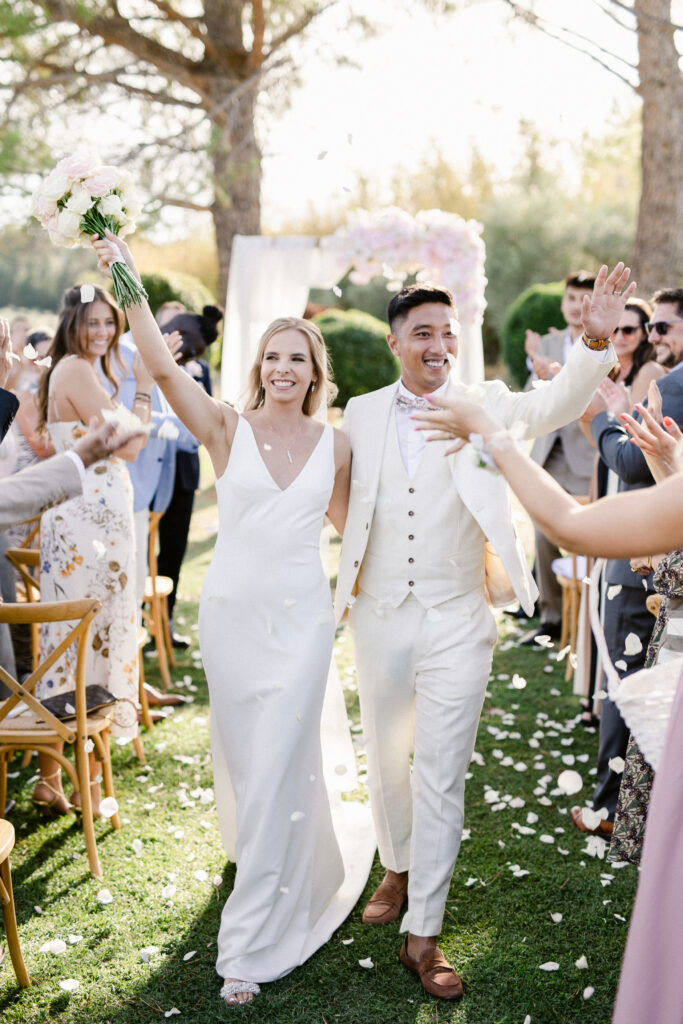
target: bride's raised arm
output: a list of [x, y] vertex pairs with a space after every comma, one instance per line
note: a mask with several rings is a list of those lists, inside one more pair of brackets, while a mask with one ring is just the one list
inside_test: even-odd
[[[204, 444], [211, 455], [217, 472], [221, 472], [221, 456], [230, 446], [238, 417], [231, 407], [212, 398], [186, 373], [180, 368], [169, 351], [147, 302], [132, 305], [125, 310], [136, 346], [144, 361], [146, 367], [178, 416], [199, 441]], [[98, 258], [98, 268], [104, 275], [111, 276], [111, 265], [115, 260], [123, 258], [135, 276], [140, 279], [128, 246], [119, 238], [107, 231], [105, 240], [93, 235], [92, 243]]]

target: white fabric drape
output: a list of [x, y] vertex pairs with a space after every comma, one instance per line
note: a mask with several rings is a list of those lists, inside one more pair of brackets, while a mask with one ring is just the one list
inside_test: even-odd
[[[271, 321], [280, 316], [303, 316], [311, 287], [330, 287], [344, 272], [333, 249], [315, 238], [300, 236], [278, 237], [256, 236], [236, 236], [233, 242], [226, 306], [221, 373], [221, 398], [239, 404], [260, 336]], [[462, 320], [460, 330], [459, 353], [455, 371], [458, 379], [467, 384], [475, 384], [484, 379], [484, 368], [481, 325]], [[457, 298], [457, 291], [447, 280], [444, 285], [452, 290]]]

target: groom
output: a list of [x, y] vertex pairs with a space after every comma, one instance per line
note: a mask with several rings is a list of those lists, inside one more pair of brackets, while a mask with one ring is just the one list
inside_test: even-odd
[[[449, 378], [449, 357], [457, 355], [458, 316], [448, 290], [416, 284], [400, 291], [388, 304], [389, 346], [402, 364], [399, 382], [348, 402], [344, 423], [353, 451], [351, 498], [343, 543], [336, 595], [337, 619], [348, 610], [355, 647], [371, 803], [385, 877], [363, 913], [363, 923], [377, 925], [395, 920], [408, 899], [401, 929], [408, 932], [399, 957], [433, 996], [450, 999], [462, 996], [462, 982], [436, 946], [463, 827], [465, 774], [472, 751], [491, 664], [497, 628], [486, 598], [496, 605], [508, 604], [515, 595], [529, 614], [538, 594], [514, 530], [508, 491], [502, 476], [481, 466], [470, 446], [445, 459], [443, 445], [427, 444], [411, 418], [417, 398], [467, 390]], [[506, 426], [521, 422], [527, 438], [550, 432], [577, 418], [616, 359], [608, 339], [634, 286], [624, 289], [629, 276], [621, 264], [608, 276], [604, 267], [584, 305], [584, 337], [577, 340], [562, 371], [552, 381], [531, 392], [515, 394], [498, 381], [482, 384], [479, 390], [484, 404]]]

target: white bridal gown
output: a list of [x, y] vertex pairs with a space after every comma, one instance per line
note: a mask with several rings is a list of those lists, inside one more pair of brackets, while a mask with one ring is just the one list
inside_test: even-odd
[[218, 941], [217, 971], [222, 977], [261, 982], [275, 980], [302, 963], [327, 941], [356, 903], [368, 878], [375, 845], [368, 807], [348, 801], [330, 790], [353, 787], [353, 755], [338, 681], [331, 677], [324, 718], [338, 721], [328, 744], [325, 726], [326, 772], [323, 763], [320, 726], [334, 636], [334, 624], [329, 587], [320, 558], [320, 536], [334, 481], [333, 429], [327, 425], [303, 470], [284, 491], [275, 483], [265, 465], [249, 422], [240, 416], [227, 469], [217, 483], [219, 530], [213, 558], [204, 583], [199, 615], [200, 645], [210, 693], [212, 745], [217, 806], [224, 846], [236, 863], [235, 886], [222, 912]]

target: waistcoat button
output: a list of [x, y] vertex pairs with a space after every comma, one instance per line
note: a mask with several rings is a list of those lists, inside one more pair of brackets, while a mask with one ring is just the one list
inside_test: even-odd
[[413, 536], [412, 534], [408, 536], [408, 539], [412, 541], [413, 539], [414, 541], [414, 534]]
[[414, 581], [410, 580], [409, 579], [408, 584], [410, 587], [414, 586]]
[[411, 494], [415, 492], [415, 489], [412, 487], [409, 488], [409, 493], [411, 493]]
[[409, 563], [410, 564], [414, 563], [414, 559], [413, 557], [409, 557], [408, 561]]
[[412, 517], [413, 515], [414, 517], [414, 511], [410, 510], [409, 512], [408, 510], [408, 515]]

